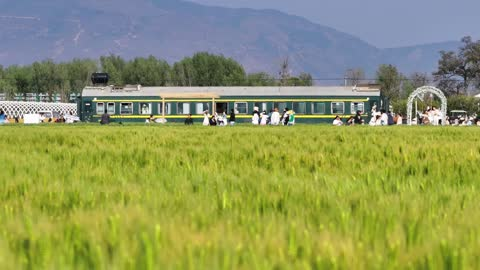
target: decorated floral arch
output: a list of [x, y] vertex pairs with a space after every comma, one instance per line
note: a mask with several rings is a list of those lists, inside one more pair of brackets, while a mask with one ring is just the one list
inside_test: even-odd
[[447, 109], [447, 99], [441, 90], [431, 86], [424, 86], [417, 89], [409, 96], [407, 106], [407, 124], [410, 125], [412, 124], [412, 110], [413, 110], [412, 106], [413, 102], [418, 96], [429, 93], [435, 95], [441, 99], [441, 107], [440, 109], [442, 114], [441, 117], [441, 121], [442, 125], [445, 125], [446, 121]]

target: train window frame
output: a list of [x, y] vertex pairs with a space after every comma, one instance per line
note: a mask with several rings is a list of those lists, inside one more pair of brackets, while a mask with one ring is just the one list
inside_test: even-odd
[[[312, 102], [311, 105], [311, 110], [312, 114], [324, 115], [326, 111], [326, 106], [325, 102]], [[321, 112], [317, 112], [315, 109], [315, 104], [322, 104], [323, 106], [323, 111]]]
[[[234, 109], [236, 114], [248, 114], [248, 102], [235, 102], [234, 105]], [[238, 105], [240, 104], [245, 105], [245, 112], [240, 112], [238, 109]]]
[[[166, 115], [171, 115], [171, 102], [165, 102], [166, 107], [165, 114]], [[158, 114], [161, 115], [163, 114], [163, 103], [158, 103]]]
[[[289, 103], [292, 105], [294, 105], [290, 103], [292, 103], [293, 102], [283, 101], [278, 101], [273, 103], [273, 108], [277, 108], [279, 112], [284, 112], [282, 111], [286, 108], [288, 108], [289, 110], [292, 109], [291, 107], [289, 108]], [[285, 103], [285, 106], [286, 107], [282, 108], [278, 105], [281, 103]]]
[[[364, 102], [351, 102], [351, 106], [350, 110], [351, 114], [356, 114], [357, 111], [362, 111], [361, 112], [363, 113], [365, 110], [365, 106]], [[360, 105], [360, 103], [362, 108], [363, 109], [359, 110], [357, 106], [357, 109], [355, 109], [355, 104]]]
[[[210, 111], [210, 103], [208, 102], [198, 102], [196, 103], [195, 104], [195, 113], [198, 115], [203, 115], [206, 110]], [[202, 107], [202, 110], [200, 111], [198, 110], [201, 103]], [[206, 108], [205, 110], [205, 106], [206, 104]]]
[[[133, 108], [134, 110], [133, 102], [121, 102], [120, 105], [120, 115], [133, 115]], [[129, 104], [130, 110], [128, 113], [124, 112], [123, 109], [123, 107], [127, 104]]]
[[[176, 110], [177, 114], [178, 115], [187, 115], [191, 114], [191, 106], [190, 102], [177, 102], [177, 108], [176, 106], [177, 112]], [[184, 109], [185, 109], [184, 105], [188, 105], [188, 112], [185, 112]], [[182, 113], [179, 113], [180, 109], [179, 111], [180, 105], [182, 105]]]
[[[331, 114], [334, 115], [341, 115], [345, 114], [345, 102], [331, 102]], [[340, 105], [341, 103], [342, 108], [342, 112], [334, 112], [334, 104]]]
[[[107, 114], [111, 114], [111, 115], [115, 114], [116, 110], [115, 112], [115, 102], [107, 102], [107, 108], [106, 106]], [[112, 105], [113, 110], [110, 110], [110, 105]]]
[[[97, 102], [96, 105], [96, 113], [100, 115], [103, 115], [105, 112], [105, 103], [103, 102]], [[100, 104], [102, 109], [100, 110], [99, 111], [100, 106]]]
[[[292, 102], [292, 110], [297, 114], [306, 114], [307, 112], [307, 103], [305, 102]], [[301, 112], [294, 107], [296, 107], [295, 105], [298, 104], [303, 104], [303, 112]]]
[[[142, 115], [151, 115], [152, 113], [152, 103], [146, 102], [141, 102], [138, 104], [139, 108], [139, 114]], [[142, 110], [143, 105], [147, 105], [148, 107], [148, 111], [144, 113]]]

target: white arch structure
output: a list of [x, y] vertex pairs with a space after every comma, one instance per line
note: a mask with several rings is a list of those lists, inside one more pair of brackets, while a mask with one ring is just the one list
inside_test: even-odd
[[35, 114], [41, 111], [54, 111], [59, 112], [62, 114], [72, 114], [77, 115], [77, 104], [73, 103], [53, 103], [31, 102], [27, 102], [5, 101], [0, 101], [0, 107], [8, 116], [17, 117], [23, 117], [24, 114]]
[[417, 89], [409, 96], [407, 106], [407, 124], [410, 125], [412, 124], [412, 105], [414, 100], [420, 95], [426, 94], [428, 93], [433, 94], [440, 98], [441, 100], [441, 108], [442, 116], [441, 121], [442, 125], [445, 125], [446, 121], [447, 109], [447, 99], [443, 93], [442, 91], [437, 88], [430, 86], [424, 86]]

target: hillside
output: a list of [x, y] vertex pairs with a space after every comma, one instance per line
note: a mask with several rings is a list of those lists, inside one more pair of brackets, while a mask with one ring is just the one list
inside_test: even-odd
[[139, 56], [155, 55], [172, 62], [199, 51], [206, 51], [223, 54], [241, 62], [249, 72], [258, 71], [267, 71], [275, 75], [283, 59], [288, 56], [294, 73], [305, 71], [312, 73], [316, 78], [335, 78], [342, 77], [345, 70], [352, 67], [363, 67], [371, 75], [380, 63], [398, 64], [403, 72], [422, 71], [431, 71], [436, 64], [440, 49], [451, 49], [456, 43], [435, 44], [415, 47], [381, 50], [353, 36], [322, 25], [315, 24], [303, 18], [269, 10], [235, 9], [212, 7], [174, 0], [138, 0], [134, 1], [122, 0], [45, 0], [41, 1], [25, 0], [10, 1], [0, 0], [0, 65], [25, 64], [49, 58], [59, 61], [75, 58], [94, 58], [112, 53], [128, 58]]

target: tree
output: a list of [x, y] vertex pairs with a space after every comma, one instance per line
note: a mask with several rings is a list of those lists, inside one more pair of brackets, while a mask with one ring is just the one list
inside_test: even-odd
[[112, 54], [109, 56], [104, 56], [100, 57], [100, 62], [102, 71], [108, 73], [109, 75], [109, 82], [112, 84], [119, 85], [123, 85], [124, 83], [124, 76], [126, 63], [125, 60], [118, 56]]
[[170, 66], [166, 61], [157, 59], [153, 56], [149, 56], [148, 58], [136, 58], [132, 61], [126, 63], [123, 81], [128, 84], [140, 84], [146, 86], [165, 86], [170, 77]]
[[45, 60], [47, 61], [37, 62], [33, 63], [32, 68], [32, 89], [34, 93], [40, 94], [40, 93], [44, 94], [48, 94], [50, 102], [54, 93], [55, 85], [55, 71], [56, 67], [52, 60]]
[[15, 87], [12, 84], [12, 79], [9, 73], [0, 64], [0, 93], [4, 93], [7, 100], [8, 100], [12, 99], [16, 91]]
[[453, 95], [449, 97], [448, 98], [448, 105], [450, 109], [464, 110], [468, 112], [469, 114], [477, 112], [478, 114], [480, 105], [479, 104], [478, 99], [475, 98], [471, 96], [459, 95]]
[[458, 94], [467, 94], [472, 86], [480, 87], [480, 41], [473, 42], [471, 37], [466, 36], [461, 40], [463, 44], [457, 53], [452, 51], [440, 51], [441, 57], [438, 63], [438, 69], [433, 74], [438, 82], [438, 87], [444, 91], [446, 95]]
[[281, 65], [280, 72], [279, 71], [280, 81], [280, 85], [283, 86], [287, 86], [289, 83], [290, 77], [289, 58], [285, 58]]
[[410, 75], [408, 79], [404, 79], [402, 85], [402, 89], [400, 98], [408, 98], [411, 93], [417, 89], [421, 87], [429, 84], [429, 79], [427, 74], [425, 73], [424, 73], [415, 72]]
[[299, 86], [313, 86], [313, 80], [312, 75], [308, 73], [303, 72], [301, 73], [300, 73], [298, 77], [299, 81]]
[[[69, 65], [66, 63], [62, 63], [55, 65], [54, 72], [54, 94], [59, 94], [61, 102], [69, 102], [72, 89], [70, 84], [69, 71]], [[52, 96], [50, 96], [50, 101], [52, 98]]]
[[192, 59], [188, 57], [186, 57], [181, 61], [174, 64], [172, 69], [171, 74], [172, 85], [177, 86], [192, 86], [192, 85], [194, 78], [194, 70], [193, 66]]
[[274, 86], [278, 85], [278, 84], [275, 78], [269, 74], [265, 72], [259, 72], [257, 73], [248, 74], [247, 77], [247, 85], [250, 86]]
[[377, 82], [380, 86], [383, 95], [392, 101], [397, 99], [401, 97], [402, 83], [404, 79], [403, 75], [399, 72], [395, 66], [382, 64], [377, 71], [377, 79], [376, 77]]
[[173, 81], [179, 85], [206, 86], [226, 86], [245, 85], [246, 81], [246, 74], [243, 67], [236, 61], [230, 58], [226, 58], [222, 55], [215, 55], [204, 52], [197, 53], [191, 58], [185, 58], [181, 61], [174, 64], [172, 75]]
[[90, 84], [91, 74], [98, 70], [98, 65], [97, 61], [89, 59], [73, 59], [71, 62], [67, 63], [68, 76], [69, 82], [71, 88], [71, 92], [76, 93], [80, 93], [85, 86]]
[[[8, 83], [12, 86], [13, 92], [23, 94], [23, 99], [26, 100], [27, 93], [32, 92], [32, 68], [27, 66], [28, 67], [21, 67], [16, 65], [8, 67], [5, 71], [8, 78]], [[14, 94], [11, 95], [12, 98]]]
[[345, 73], [345, 80], [346, 86], [354, 86], [360, 84], [362, 80], [365, 80], [365, 73], [363, 69], [361, 68], [351, 68], [353, 69], [348, 69]]

